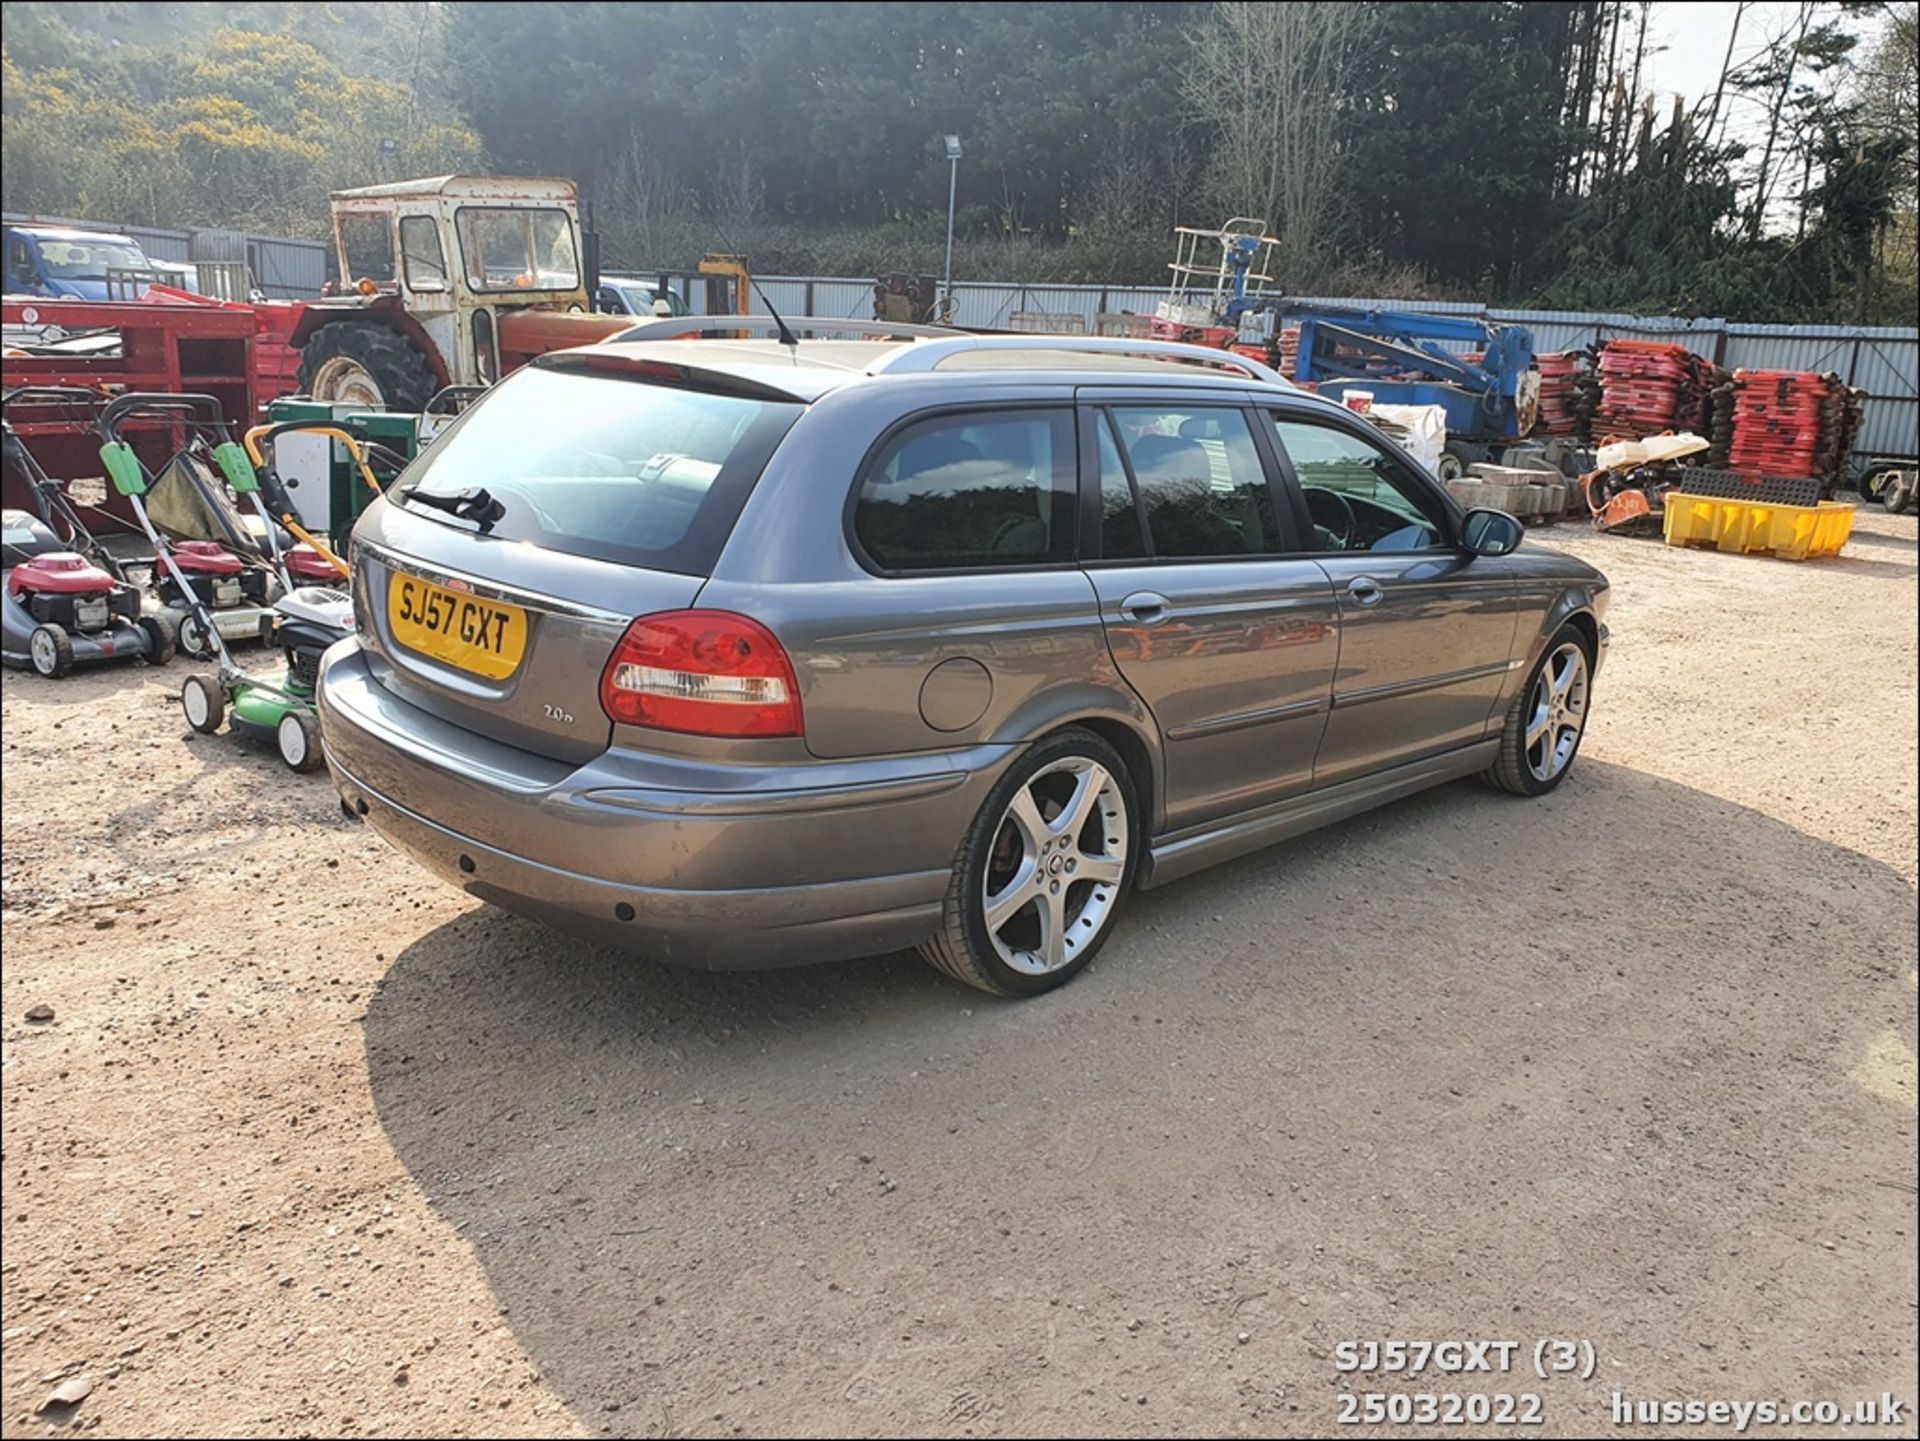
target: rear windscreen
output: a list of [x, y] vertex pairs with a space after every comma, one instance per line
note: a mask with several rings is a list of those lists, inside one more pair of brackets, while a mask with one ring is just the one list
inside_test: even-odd
[[468, 528], [472, 525], [420, 502], [419, 496], [453, 496], [482, 487], [500, 508], [489, 534], [573, 554], [687, 574], [707, 576], [765, 463], [802, 408], [798, 403], [742, 398], [612, 376], [524, 367], [487, 393], [430, 445], [399, 488], [409, 512]]

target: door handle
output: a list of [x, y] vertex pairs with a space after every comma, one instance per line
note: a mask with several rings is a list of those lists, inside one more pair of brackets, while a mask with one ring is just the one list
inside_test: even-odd
[[1130, 594], [1121, 601], [1119, 611], [1124, 618], [1137, 624], [1149, 626], [1158, 624], [1165, 620], [1169, 613], [1169, 603], [1164, 596], [1151, 592], [1143, 591]]
[[1347, 587], [1348, 594], [1361, 605], [1368, 606], [1376, 605], [1384, 598], [1384, 594], [1376, 581], [1367, 576], [1356, 576], [1349, 581]]

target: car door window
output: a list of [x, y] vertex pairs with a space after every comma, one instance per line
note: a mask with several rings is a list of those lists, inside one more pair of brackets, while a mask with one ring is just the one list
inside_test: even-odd
[[1365, 439], [1331, 425], [1274, 415], [1275, 432], [1305, 498], [1313, 527], [1312, 550], [1319, 552], [1444, 550], [1445, 533], [1437, 500], [1394, 456]]
[[1282, 550], [1270, 488], [1244, 411], [1221, 406], [1117, 407], [1110, 412], [1145, 514], [1147, 544], [1155, 558], [1197, 558], [1273, 554]]
[[941, 415], [907, 427], [884, 447], [862, 481], [853, 516], [855, 534], [868, 557], [883, 570], [917, 570], [1012, 566], [1067, 562], [1075, 547], [1076, 453], [1072, 412], [1053, 408]]

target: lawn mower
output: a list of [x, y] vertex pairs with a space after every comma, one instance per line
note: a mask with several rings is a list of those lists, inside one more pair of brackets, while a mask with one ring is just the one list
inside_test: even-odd
[[[182, 704], [190, 725], [201, 733], [217, 733], [230, 709], [236, 727], [272, 733], [282, 759], [297, 772], [315, 769], [320, 763], [315, 695], [321, 655], [353, 632], [351, 595], [342, 586], [349, 577], [348, 565], [319, 538], [309, 533], [271, 460], [273, 443], [286, 433], [322, 434], [343, 445], [373, 494], [383, 491], [368, 462], [376, 458], [396, 472], [406, 466], [406, 459], [326, 421], [311, 420], [256, 427], [245, 434], [244, 449], [223, 445], [215, 453], [229, 486], [236, 494], [249, 495], [265, 527], [266, 543], [274, 563], [283, 565], [286, 589], [261, 624], [261, 640], [283, 651], [287, 673], [277, 685], [247, 675], [224, 656], [217, 677], [191, 676], [182, 689]], [[301, 542], [288, 550], [278, 548], [281, 528]], [[305, 583], [320, 566], [322, 584]]]
[[20, 477], [38, 514], [12, 509], [4, 511], [4, 580], [0, 590], [0, 660], [50, 678], [65, 676], [75, 665], [137, 657], [153, 665], [168, 663], [175, 653], [175, 630], [168, 616], [145, 612], [142, 587], [130, 582], [118, 559], [100, 545], [82, 520], [60, 482], [49, 477], [4, 415], [5, 406], [16, 403], [93, 406], [97, 399], [91, 391], [69, 387], [21, 387], [0, 399], [0, 446], [6, 465]]
[[[155, 555], [151, 586], [160, 603], [175, 615], [180, 650], [197, 659], [217, 658], [217, 643], [257, 638], [272, 604], [287, 587], [282, 566], [273, 562], [272, 526], [252, 527], [234, 509], [220, 456], [227, 446], [235, 469], [251, 471], [229, 434], [217, 400], [205, 395], [126, 392], [102, 409], [96, 425], [105, 442], [100, 451], [114, 488], [127, 499]], [[134, 420], [166, 424], [185, 431], [185, 442], [156, 477], [147, 471], [123, 433]]]
[[[115, 488], [125, 497], [156, 548], [156, 589], [185, 612], [180, 626], [218, 662], [216, 676], [190, 675], [181, 689], [181, 706], [192, 729], [206, 734], [220, 730], [231, 707], [236, 728], [273, 737], [284, 761], [299, 772], [319, 764], [318, 730], [310, 690], [292, 680], [278, 685], [250, 675], [236, 663], [228, 646], [233, 618], [248, 612], [254, 635], [309, 646], [322, 650], [351, 631], [351, 602], [343, 591], [310, 586], [294, 588], [275, 524], [258, 498], [257, 478], [241, 446], [225, 438], [208, 446], [207, 435], [220, 433], [217, 406], [208, 422], [205, 397], [131, 396], [113, 402], [102, 415], [101, 430], [111, 437], [100, 452]], [[116, 427], [134, 412], [184, 421], [194, 438], [154, 483]], [[175, 490], [163, 498], [170, 515], [168, 529], [218, 530], [233, 546], [232, 550], [215, 542], [173, 541], [156, 520], [149, 505], [170, 477]], [[252, 497], [262, 523], [259, 531], [260, 561], [244, 559], [234, 551], [252, 544], [253, 533], [227, 508], [226, 491]]]
[[[210, 449], [209, 456], [232, 495], [250, 498], [266, 563], [278, 576], [280, 589], [258, 623], [260, 640], [283, 651], [287, 672], [274, 682], [249, 673], [236, 663], [202, 596], [186, 585], [197, 623], [210, 638], [218, 664], [215, 675], [194, 674], [182, 685], [181, 704], [189, 725], [198, 733], [215, 734], [231, 719], [234, 730], [272, 737], [283, 761], [295, 771], [314, 771], [322, 761], [314, 697], [321, 655], [353, 631], [351, 596], [341, 587], [349, 567], [323, 541], [308, 533], [268, 457], [274, 438], [293, 431], [320, 432], [345, 445], [371, 489], [381, 490], [368, 465], [368, 450], [400, 469], [406, 462], [374, 445], [363, 449], [354, 436], [326, 422], [308, 421], [251, 429], [242, 447], [226, 440]], [[129, 470], [130, 454], [109, 462], [117, 477]], [[300, 543], [283, 546], [282, 529]]]

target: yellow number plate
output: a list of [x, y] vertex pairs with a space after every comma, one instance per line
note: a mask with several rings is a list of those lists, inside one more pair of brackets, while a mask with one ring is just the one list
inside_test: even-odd
[[390, 576], [388, 587], [388, 620], [393, 637], [407, 648], [470, 673], [497, 680], [512, 674], [524, 656], [528, 621], [522, 608], [463, 594], [412, 576], [396, 573]]

